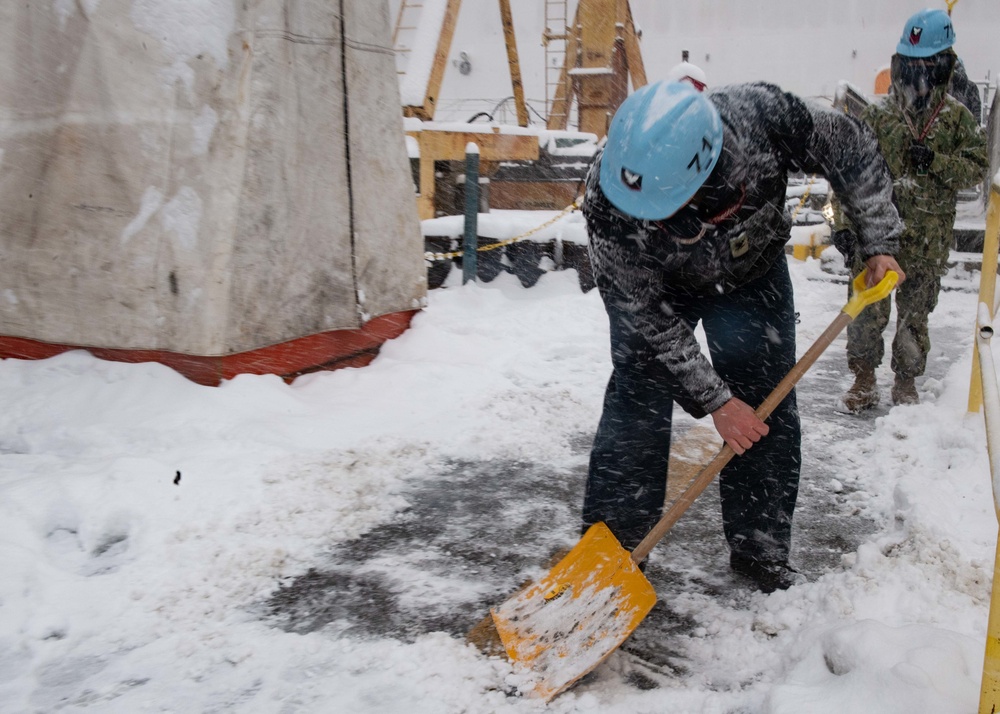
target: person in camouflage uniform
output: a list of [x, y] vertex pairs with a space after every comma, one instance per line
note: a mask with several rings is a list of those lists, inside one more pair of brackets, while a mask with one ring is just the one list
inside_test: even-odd
[[[892, 396], [894, 404], [914, 404], [919, 402], [914, 378], [923, 375], [930, 346], [928, 319], [936, 304], [952, 241], [958, 191], [981, 183], [988, 166], [985, 138], [970, 111], [946, 93], [956, 62], [953, 27], [947, 14], [939, 10], [925, 10], [909, 19], [891, 65], [891, 86], [887, 98], [866, 108], [861, 117], [873, 129], [893, 179], [895, 204], [905, 225], [897, 258], [908, 278], [896, 291], [897, 324], [890, 363], [895, 374]], [[875, 406], [880, 401], [874, 372], [884, 357], [883, 333], [889, 321], [891, 305], [888, 298], [865, 309], [848, 328], [848, 364], [856, 380], [843, 399], [848, 410], [857, 413]], [[847, 257], [855, 276], [865, 267], [852, 248], [855, 239], [845, 218], [835, 221], [834, 243]]]

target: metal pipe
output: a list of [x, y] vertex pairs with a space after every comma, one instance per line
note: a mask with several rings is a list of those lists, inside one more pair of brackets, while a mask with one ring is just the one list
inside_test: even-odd
[[1000, 393], [991, 348], [991, 339], [994, 333], [992, 310], [986, 303], [980, 302], [978, 306], [976, 340], [979, 355], [980, 373], [983, 391], [983, 406], [987, 440], [987, 447], [989, 454], [995, 504], [1000, 504]]
[[[979, 302], [977, 316], [976, 342], [982, 399], [995, 507], [1000, 520], [1000, 394], [991, 349], [991, 340], [994, 333], [993, 322], [993, 311], [987, 303]], [[1000, 590], [996, 575], [1000, 570], [1000, 546], [997, 547], [995, 567], [985, 649], [979, 708], [980, 714], [994, 714], [1000, 701]]]
[[466, 166], [464, 187], [465, 197], [465, 213], [463, 251], [463, 284], [476, 279], [477, 269], [479, 182], [479, 146], [473, 142], [469, 142], [466, 146]]

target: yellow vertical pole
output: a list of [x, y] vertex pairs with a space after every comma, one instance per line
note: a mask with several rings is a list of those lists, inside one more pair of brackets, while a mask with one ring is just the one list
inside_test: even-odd
[[[994, 181], [991, 186], [987, 211], [986, 228], [981, 268], [981, 274], [979, 294], [979, 302], [987, 305], [992, 312], [994, 306], [998, 258], [998, 248], [1000, 248], [1000, 187]], [[974, 344], [973, 351], [973, 361], [968, 404], [968, 412], [978, 412], [982, 406], [983, 396], [978, 351]]]
[[1000, 587], [996, 574], [1000, 572], [1000, 538], [998, 544], [995, 558], [993, 587], [988, 622], [979, 710], [979, 714], [996, 714], [1000, 709]]
[[[996, 714], [1000, 709], [1000, 581], [997, 576], [1000, 572], [1000, 535], [998, 535], [998, 544], [996, 553], [982, 677], [979, 714]], [[1000, 241], [1000, 186], [995, 178], [990, 189], [990, 197], [988, 206], [980, 291], [980, 314], [984, 305], [993, 319], [998, 245]], [[1000, 521], [1000, 503], [997, 486], [1000, 475], [996, 470], [997, 455], [993, 450], [1000, 448], [1000, 444], [993, 443], [989, 436], [998, 428], [990, 422], [997, 397], [993, 363], [987, 364], [991, 403], [986, 405], [987, 447], [990, 452], [990, 462], [995, 504]], [[969, 411], [978, 411], [983, 402], [983, 375], [978, 357], [980, 332], [974, 353], [973, 382], [977, 394], [970, 387]], [[974, 396], [978, 401], [973, 409]]]

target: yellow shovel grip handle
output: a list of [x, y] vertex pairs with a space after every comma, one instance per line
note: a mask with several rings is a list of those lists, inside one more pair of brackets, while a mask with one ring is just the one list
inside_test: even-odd
[[898, 274], [894, 271], [889, 270], [878, 284], [870, 288], [866, 288], [867, 267], [854, 279], [853, 284], [852, 296], [842, 311], [855, 319], [865, 307], [886, 298], [892, 292], [898, 281]]

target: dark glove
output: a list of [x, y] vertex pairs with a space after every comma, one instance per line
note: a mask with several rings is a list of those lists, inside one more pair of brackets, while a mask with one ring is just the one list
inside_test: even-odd
[[923, 144], [914, 141], [910, 146], [909, 153], [911, 162], [920, 174], [928, 171], [935, 156], [935, 152]]
[[837, 250], [844, 256], [845, 261], [849, 266], [853, 259], [854, 255], [857, 249], [857, 239], [854, 233], [850, 230], [842, 229], [833, 232], [831, 238], [832, 243]]

